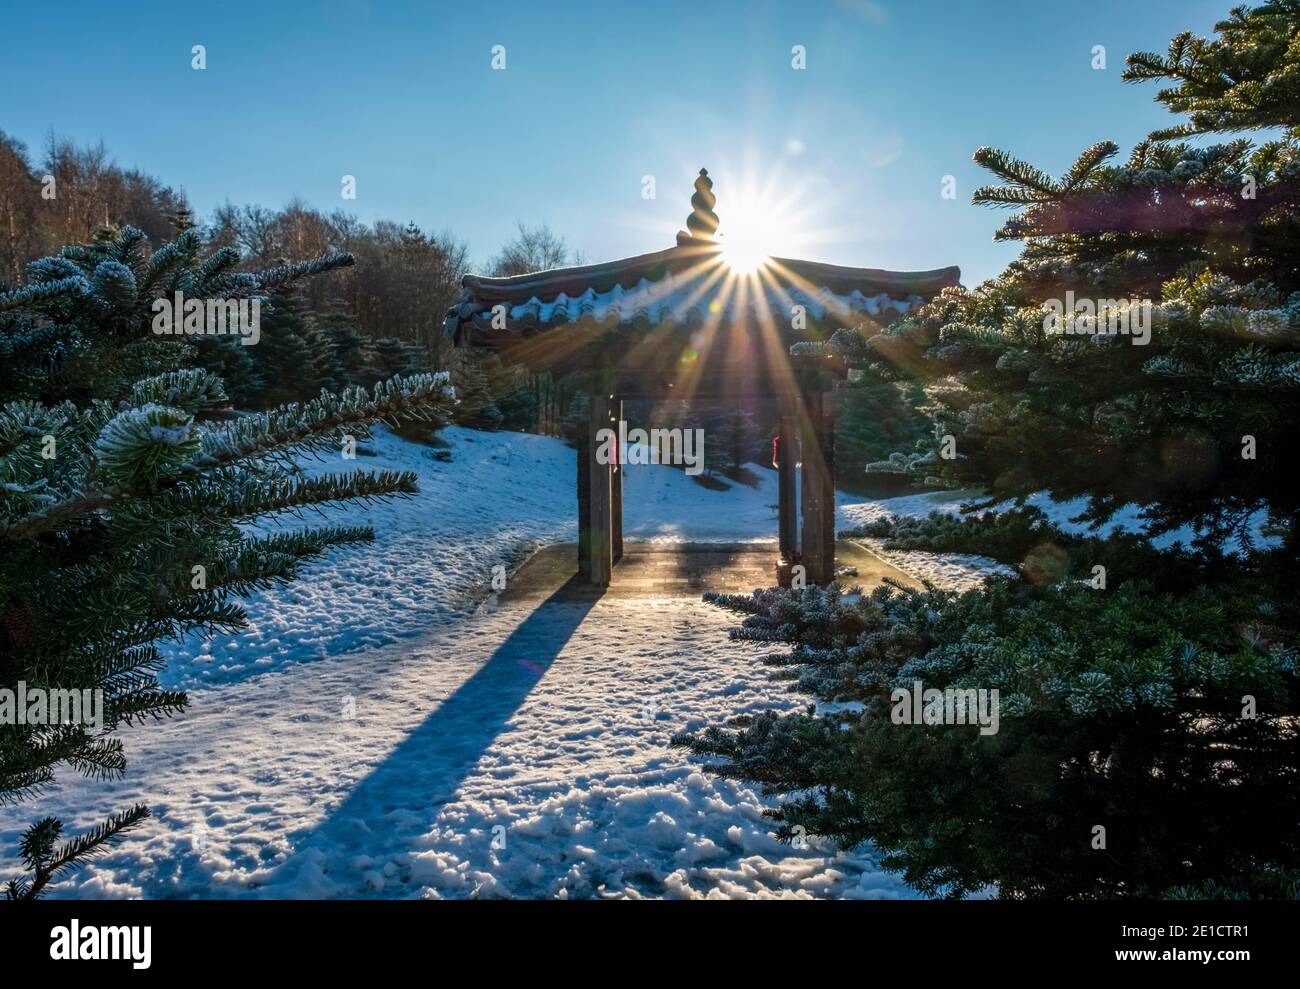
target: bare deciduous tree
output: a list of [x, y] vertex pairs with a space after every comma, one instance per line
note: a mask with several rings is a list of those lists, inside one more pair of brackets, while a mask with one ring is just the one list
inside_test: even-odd
[[489, 269], [494, 276], [509, 276], [581, 263], [580, 255], [570, 249], [563, 237], [557, 234], [545, 223], [531, 227], [519, 221], [517, 236], [505, 245], [494, 259], [490, 262]]

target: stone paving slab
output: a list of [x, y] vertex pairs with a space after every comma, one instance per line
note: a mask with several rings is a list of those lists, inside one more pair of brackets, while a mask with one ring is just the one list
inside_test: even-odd
[[[774, 541], [738, 543], [670, 543], [626, 542], [624, 556], [615, 566], [611, 585], [604, 590], [577, 583], [577, 544], [570, 543], [550, 545], [534, 555], [513, 575], [498, 599], [500, 603], [546, 599], [559, 592], [562, 599], [585, 600], [604, 596], [627, 597], [697, 598], [707, 590], [745, 594], [755, 589], [774, 585], [778, 544]], [[857, 567], [858, 575], [841, 578], [844, 585], [859, 584], [870, 591], [886, 576], [912, 587], [918, 583], [855, 542], [837, 542], [837, 565]]]

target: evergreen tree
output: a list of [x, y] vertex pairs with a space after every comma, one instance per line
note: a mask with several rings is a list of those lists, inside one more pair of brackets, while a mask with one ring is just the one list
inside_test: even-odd
[[195, 366], [211, 372], [222, 381], [224, 390], [233, 405], [238, 408], [253, 408], [261, 405], [265, 384], [261, 369], [251, 353], [254, 348], [241, 345], [236, 338], [214, 337], [196, 337], [193, 342]]
[[328, 370], [329, 379], [324, 386], [334, 390], [357, 384], [367, 384], [365, 371], [367, 360], [365, 341], [358, 330], [357, 318], [350, 305], [337, 292], [328, 296], [323, 306], [309, 317], [307, 332], [314, 348], [321, 348], [321, 370]]
[[423, 348], [415, 344], [395, 338], [381, 338], [368, 342], [365, 346], [365, 366], [361, 372], [363, 380], [382, 380], [395, 374], [410, 374], [429, 369], [429, 362]]
[[754, 416], [746, 410], [739, 408], [728, 408], [709, 418], [705, 423], [706, 449], [705, 466], [709, 473], [719, 473], [733, 475], [748, 463], [761, 456], [760, 428]]
[[[1040, 492], [1088, 499], [1079, 520], [1101, 524], [1130, 502], [1141, 504], [1150, 535], [1189, 526], [1190, 544], [1160, 549], [1136, 535], [1072, 536], [1030, 509], [922, 521], [886, 520], [866, 530], [902, 548], [985, 553], [1016, 571], [962, 595], [884, 586], [864, 598], [816, 588], [712, 599], [747, 616], [736, 637], [795, 645], [769, 660], [792, 689], [829, 704], [785, 717], [767, 713], [676, 740], [715, 759], [711, 770], [782, 793], [779, 835], [789, 839], [797, 826], [850, 846], [871, 839], [912, 884], [929, 893], [960, 895], [993, 886], [1006, 897], [1296, 896], [1300, 889], [1300, 744], [1292, 726], [1300, 715], [1297, 490], [1287, 470], [1300, 376], [1300, 104], [1296, 98], [1300, 2], [1278, 0], [1232, 13], [1210, 41], [1179, 35], [1166, 56], [1133, 55], [1126, 78], [1169, 80], [1159, 99], [1191, 122], [1151, 136], [1120, 166], [1109, 141], [1089, 148], [1059, 180], [1002, 152], [980, 149], [975, 158], [1003, 182], [975, 193], [978, 202], [1017, 209], [997, 236], [1028, 241], [1006, 273], [973, 291], [951, 290], [869, 343], [876, 373], [900, 381], [918, 373], [938, 424], [919, 452], [897, 452], [877, 467], [990, 493], [982, 507]], [[996, 735], [969, 724], [899, 724], [895, 690], [999, 690], [1001, 719]], [[1187, 134], [1283, 127], [1281, 138], [1191, 147]], [[1067, 292], [1092, 303], [1068, 333], [1056, 318]], [[1153, 300], [1150, 324], [1134, 322], [1147, 296]]]
[[177, 235], [197, 227], [196, 220], [187, 200], [182, 196], [177, 197], [173, 209], [167, 213], [166, 218]]
[[847, 382], [836, 392], [837, 415], [836, 426], [836, 487], [842, 490], [863, 491], [869, 487], [866, 465], [884, 460], [894, 451], [910, 447], [927, 438], [933, 429], [925, 413], [926, 403], [923, 391], [915, 382], [887, 380], [875, 367], [860, 368], [859, 376]]
[[362, 383], [364, 360], [364, 342], [352, 326], [332, 321], [326, 321], [319, 324], [319, 331], [323, 336], [323, 340], [329, 351], [329, 363], [334, 371], [334, 381], [331, 387], [337, 389], [350, 385]]
[[[262, 313], [259, 342], [255, 346], [242, 348], [253, 351], [253, 365], [261, 386], [256, 391], [257, 402], [264, 407], [271, 407], [288, 402], [306, 400], [334, 384], [339, 376], [333, 342], [304, 316], [292, 287], [287, 286], [270, 293]], [[369, 383], [391, 377], [395, 374], [413, 372], [396, 370], [386, 375], [376, 375]]]
[[[220, 250], [204, 258], [192, 229], [147, 256], [138, 232], [126, 227], [120, 236], [32, 263], [27, 285], [0, 293], [0, 350], [5, 354], [0, 429], [0, 682], [7, 691], [102, 691], [102, 718], [43, 723], [0, 717], [0, 803], [39, 795], [61, 765], [103, 779], [125, 771], [123, 744], [111, 734], [120, 725], [174, 714], [186, 706], [186, 695], [159, 687], [160, 642], [188, 634], [238, 630], [247, 624], [238, 596], [294, 579], [301, 561], [334, 546], [372, 538], [367, 527], [335, 526], [251, 535], [240, 524], [320, 505], [411, 493], [415, 477], [395, 472], [354, 472], [307, 478], [291, 469], [296, 455], [336, 450], [341, 434], [362, 432], [370, 422], [440, 414], [452, 400], [446, 376], [399, 378], [266, 413], [232, 420], [221, 381], [203, 368], [176, 368], [195, 356], [186, 341], [152, 334], [152, 299], [183, 289], [187, 297], [263, 296], [298, 278], [346, 265], [351, 259], [341, 255], [253, 274], [232, 273], [237, 254]], [[137, 805], [61, 846], [62, 823], [46, 817], [27, 830], [21, 852], [30, 873], [7, 883], [10, 898], [29, 898], [148, 815]], [[130, 382], [130, 375], [147, 367], [165, 369]]]
[[519, 365], [505, 365], [496, 354], [477, 355], [467, 354], [470, 359], [477, 360], [486, 377], [488, 390], [498, 415], [489, 417], [496, 427], [524, 431], [535, 428], [537, 417], [537, 402], [526, 367]]
[[510, 367], [500, 365], [499, 359], [493, 358], [497, 361], [498, 369], [493, 382], [493, 390], [500, 396], [496, 403], [501, 415], [501, 428], [518, 431], [535, 431], [538, 425], [539, 407], [538, 396], [532, 385], [525, 369], [518, 365]]
[[433, 348], [433, 367], [449, 374], [458, 398], [453, 420], [457, 423], [474, 428], [497, 429], [505, 425], [505, 417], [497, 404], [503, 392], [513, 392], [524, 384], [526, 376], [520, 368], [504, 368], [498, 358], [456, 348], [448, 340], [440, 339]]

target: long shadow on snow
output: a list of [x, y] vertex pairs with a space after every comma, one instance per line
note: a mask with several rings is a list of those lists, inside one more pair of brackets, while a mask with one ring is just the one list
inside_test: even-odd
[[[523, 619], [483, 665], [417, 727], [317, 826], [294, 838], [295, 851], [281, 868], [297, 871], [295, 886], [303, 879], [302, 870], [313, 871], [330, 856], [330, 849], [346, 848], [345, 862], [363, 854], [378, 859], [408, 849], [410, 839], [426, 832], [439, 806], [454, 799], [456, 792], [556, 658], [604, 592], [573, 577]], [[360, 876], [331, 875], [329, 879], [343, 886], [360, 881]], [[299, 887], [301, 894], [312, 896], [320, 893]]]

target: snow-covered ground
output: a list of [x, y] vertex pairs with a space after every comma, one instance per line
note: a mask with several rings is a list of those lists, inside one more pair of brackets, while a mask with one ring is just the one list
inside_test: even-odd
[[[978, 587], [987, 576], [1014, 574], [1012, 568], [986, 557], [968, 554], [927, 552], [884, 548], [885, 541], [877, 538], [864, 538], [857, 540], [887, 562], [910, 576], [928, 581], [941, 588], [962, 591]], [[869, 523], [891, 515], [924, 517], [934, 511], [957, 513], [963, 504], [981, 501], [981, 493], [976, 491], [941, 491], [865, 502], [839, 492], [837, 506], [838, 527], [843, 530]], [[1067, 533], [1105, 537], [1119, 531], [1146, 532], [1148, 528], [1141, 505], [1123, 505], [1107, 523], [1097, 526], [1073, 521], [1087, 508], [1088, 498], [1081, 497], [1065, 501], [1055, 501], [1043, 492], [1026, 498], [1028, 505], [1040, 509], [1050, 523]], [[1164, 549], [1179, 543], [1190, 547], [1196, 532], [1187, 526], [1150, 538], [1153, 545]], [[1261, 546], [1275, 544], [1277, 537], [1265, 534], [1266, 513], [1255, 512], [1248, 524], [1252, 539]], [[1241, 542], [1233, 537], [1225, 545], [1228, 552], [1242, 552]], [[1001, 512], [1013, 508], [1015, 503], [1008, 501], [994, 506], [993, 510]]]
[[910, 896], [897, 877], [880, 871], [871, 850], [843, 855], [815, 843], [799, 851], [777, 843], [761, 813], [766, 803], [752, 788], [710, 777], [668, 741], [674, 731], [769, 706], [792, 707], [791, 699], [766, 680], [757, 647], [729, 643], [725, 633], [733, 618], [698, 602], [610, 596], [595, 604], [495, 605], [453, 630], [194, 692], [194, 710], [173, 722], [124, 734], [132, 764], [127, 779], [110, 785], [73, 783], [41, 802], [41, 813], [72, 814], [79, 823], [140, 798], [150, 803], [157, 819], [58, 889], [56, 895], [176, 897], [407, 897]]
[[[512, 432], [489, 433], [451, 426], [440, 435], [451, 445], [452, 461], [438, 461], [432, 448], [399, 439], [381, 427], [364, 447], [377, 454], [346, 462], [307, 463], [309, 473], [344, 469], [409, 470], [419, 474], [420, 494], [363, 508], [327, 509], [286, 525], [365, 522], [376, 528], [376, 542], [336, 549], [304, 568], [304, 578], [285, 588], [255, 595], [246, 602], [251, 627], [240, 633], [168, 646], [165, 685], [188, 690], [206, 684], [237, 681], [294, 664], [379, 647], [458, 623], [472, 613], [497, 563], [512, 571], [530, 551], [548, 543], [577, 540], [574, 451], [556, 439]], [[624, 531], [626, 539], [714, 541], [774, 540], [776, 536], [776, 472], [757, 468], [758, 487], [735, 484], [724, 492], [703, 487], [674, 467], [630, 466], [625, 475]], [[923, 514], [953, 502], [947, 493], [866, 502], [840, 493], [838, 510], [841, 527], [881, 514]], [[917, 575], [942, 580], [943, 564], [917, 553]]]
[[[376, 543], [339, 550], [307, 566], [301, 582], [249, 599], [250, 631], [173, 647], [166, 679], [191, 690], [192, 709], [180, 718], [122, 733], [131, 763], [126, 780], [89, 783], [68, 773], [39, 801], [0, 812], [0, 877], [18, 869], [11, 855], [18, 833], [35, 814], [55, 814], [77, 829], [139, 799], [151, 804], [155, 819], [53, 891], [56, 896], [627, 896], [911, 896], [898, 877], [881, 872], [871, 849], [846, 855], [812, 841], [802, 850], [778, 844], [761, 812], [769, 803], [750, 787], [711, 778], [667, 740], [678, 730], [719, 722], [742, 711], [796, 705], [755, 660], [762, 650], [726, 639], [735, 617], [693, 600], [609, 596], [595, 603], [506, 604], [482, 599], [495, 563], [517, 564], [532, 546], [575, 537], [574, 453], [556, 440], [525, 435], [450, 429], [451, 462], [380, 430], [360, 466], [415, 470], [422, 480], [419, 496], [371, 508]], [[625, 530], [632, 539], [771, 540], [775, 527], [775, 474], [761, 470], [757, 489], [707, 490], [676, 469], [630, 467], [625, 485]]]
[[[962, 591], [978, 587], [989, 575], [1012, 574], [1011, 568], [986, 557], [967, 554], [949, 553], [940, 554], [898, 549], [887, 550], [881, 538], [861, 538], [856, 541], [869, 548], [883, 560], [912, 577], [928, 581], [941, 588]], [[841, 492], [837, 494], [837, 525], [841, 530], [864, 525], [889, 516], [926, 516], [934, 511], [957, 513], [964, 502], [974, 500], [977, 492], [956, 492], [940, 491], [865, 502]]]
[[[155, 818], [53, 891], [54, 896], [234, 897], [238, 896], [533, 897], [754, 896], [906, 897], [913, 895], [897, 876], [881, 871], [871, 848], [845, 854], [814, 841], [801, 850], [777, 844], [761, 811], [770, 803], [750, 787], [711, 777], [667, 741], [674, 732], [768, 707], [790, 709], [800, 703], [770, 681], [756, 658], [764, 650], [726, 639], [735, 618], [695, 600], [608, 595], [592, 605], [505, 603], [483, 598], [495, 563], [513, 568], [537, 545], [575, 539], [574, 453], [557, 440], [526, 435], [449, 429], [450, 463], [381, 429], [357, 466], [417, 471], [421, 494], [370, 508], [376, 543], [340, 549], [307, 566], [299, 583], [250, 598], [248, 632], [172, 646], [165, 680], [191, 690], [192, 710], [175, 719], [122, 732], [130, 765], [125, 781], [88, 782], [69, 772], [42, 798], [0, 811], [0, 880], [19, 870], [13, 854], [20, 831], [39, 815], [60, 816], [69, 831], [81, 830], [138, 799], [150, 803]], [[674, 468], [629, 467], [625, 488], [625, 530], [629, 538], [743, 541], [774, 538], [776, 474], [759, 469], [759, 487], [708, 491]], [[880, 515], [956, 508], [952, 495], [925, 495], [871, 502], [840, 496], [841, 526]], [[989, 562], [910, 555], [897, 555], [903, 570], [959, 585]]]

